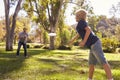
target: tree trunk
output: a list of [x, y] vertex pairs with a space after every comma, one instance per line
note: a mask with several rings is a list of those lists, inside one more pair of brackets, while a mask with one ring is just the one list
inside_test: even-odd
[[19, 0], [16, 8], [14, 13], [12, 23], [12, 27], [10, 27], [10, 20], [9, 16], [10, 6], [10, 1], [8, 0], [4, 0], [5, 12], [6, 26], [6, 51], [12, 51], [13, 49], [13, 42], [14, 36], [14, 32], [16, 25], [16, 19], [17, 15], [20, 10], [20, 7], [22, 0]]
[[52, 50], [56, 49], [55, 48], [54, 44], [55, 38], [55, 36], [50, 36], [50, 45], [49, 49]]
[[[55, 48], [54, 42], [55, 40], [55, 36], [50, 36], [50, 44], [49, 48], [50, 50], [54, 50]], [[54, 28], [52, 24], [51, 29], [51, 33], [55, 33], [55, 26]]]
[[[58, 21], [59, 16], [61, 8], [62, 8], [63, 0], [61, 0], [59, 1], [59, 5], [57, 9], [57, 10], [59, 10], [54, 14], [53, 14], [55, 9], [57, 8], [52, 7], [54, 6], [52, 5], [51, 11], [52, 9], [51, 14], [52, 14], [51, 17], [49, 13], [48, 15], [49, 15], [50, 26], [51, 24], [50, 29], [52, 33], [55, 33], [56, 32], [56, 28]], [[55, 40], [55, 36], [50, 36], [50, 45], [49, 49], [52, 50], [56, 49], [55, 48], [54, 42]], [[48, 11], [49, 11], [49, 10], [48, 9]]]
[[6, 51], [12, 51], [13, 49], [12, 40], [11, 42], [10, 33], [9, 35], [7, 31], [6, 36]]
[[10, 3], [9, 0], [4, 0], [5, 12], [5, 16], [6, 28], [6, 51], [12, 50], [12, 47], [10, 41], [10, 25], [9, 12], [10, 8], [9, 10], [10, 7]]

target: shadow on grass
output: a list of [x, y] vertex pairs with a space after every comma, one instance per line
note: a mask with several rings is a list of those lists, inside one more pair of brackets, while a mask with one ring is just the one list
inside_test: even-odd
[[[81, 58], [77, 59], [79, 58], [71, 60], [65, 60], [67, 61], [64, 60], [52, 58], [42, 58], [44, 59], [40, 58], [37, 58], [37, 60], [46, 64], [48, 64], [56, 66], [55, 68], [49, 69], [41, 70], [42, 74], [46, 75], [50, 75], [58, 73], [62, 73], [60, 74], [67, 72], [71, 72], [69, 73], [73, 72], [73, 75], [75, 73], [82, 74], [86, 74], [84, 75], [88, 74], [88, 70], [87, 72], [81, 69], [82, 70], [79, 70], [76, 68], [85, 67], [83, 68], [87, 67], [85, 68], [89, 67], [87, 65], [88, 60], [83, 59], [85, 58]], [[109, 61], [109, 63], [111, 66], [112, 70], [119, 70], [120, 68], [120, 61]], [[106, 74], [102, 71], [103, 72], [95, 71], [96, 74], [95, 75], [97, 74], [98, 75], [94, 78], [99, 80], [101, 79], [104, 80], [106, 78]], [[120, 74], [119, 71], [116, 75], [116, 73], [113, 73], [114, 80], [120, 80]], [[97, 67], [98, 68], [103, 70], [102, 66], [98, 64]], [[62, 63], [63, 62], [65, 63]]]
[[[120, 61], [109, 61], [109, 63], [111, 67], [112, 71], [113, 70], [113, 74], [114, 80], [120, 80]], [[115, 73], [114, 71], [115, 69], [116, 71]], [[119, 71], [119, 72], [118, 73], [118, 71]]]
[[[77, 62], [73, 60], [74, 61], [70, 60], [61, 60], [60, 58], [60, 60], [53, 58], [52, 59], [46, 58], [42, 58], [44, 59], [40, 58], [35, 59], [37, 60], [44, 63], [45, 64], [53, 66], [53, 68], [48, 69], [50, 68], [45, 68], [45, 71], [43, 68], [41, 71], [42, 74], [46, 75], [50, 75], [58, 73], [62, 73], [61, 74], [68, 72], [66, 73], [71, 73], [72, 72], [78, 74], [76, 73], [81, 74], [86, 74], [86, 71], [85, 71], [81, 69], [82, 70], [77, 70], [78, 67], [85, 67], [83, 68], [87, 67], [86, 64], [86, 61], [81, 58], [81, 62]], [[81, 63], [85, 62], [84, 64]]]
[[116, 69], [120, 69], [120, 61], [109, 61], [109, 63], [111, 67], [111, 68]]
[[20, 56], [16, 57], [16, 50], [12, 51], [7, 51], [9, 52], [4, 51], [4, 49], [0, 49], [0, 79], [5, 79], [6, 78], [6, 74], [7, 74], [13, 71], [19, 71], [19, 69], [21, 69], [24, 65], [25, 58], [26, 59], [29, 59], [31, 56], [39, 54], [46, 53], [46, 50], [40, 50], [32, 49], [28, 49], [29, 55], [31, 55], [27, 58], [24, 57], [23, 54], [23, 50], [20, 51]]

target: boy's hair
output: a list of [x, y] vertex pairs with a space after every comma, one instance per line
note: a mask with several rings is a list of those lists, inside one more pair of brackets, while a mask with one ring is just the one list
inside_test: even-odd
[[77, 18], [78, 16], [80, 20], [85, 20], [86, 22], [87, 11], [83, 9], [78, 9], [80, 10], [77, 10], [75, 14], [77, 15]]

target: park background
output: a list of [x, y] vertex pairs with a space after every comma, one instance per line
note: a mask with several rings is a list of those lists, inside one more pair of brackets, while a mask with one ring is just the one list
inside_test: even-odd
[[[87, 19], [88, 23], [91, 28], [100, 39], [102, 42], [103, 50], [108, 61], [110, 63], [114, 79], [116, 80], [120, 80], [120, 73], [119, 69], [120, 61], [120, 9], [120, 0], [64, 0], [45, 0], [47, 1], [39, 0], [0, 0], [0, 32], [1, 30], [0, 39], [0, 80], [85, 80], [87, 79], [88, 71], [88, 61], [89, 49], [85, 48], [81, 48], [77, 45], [81, 39], [82, 38], [80, 38], [74, 42], [72, 46], [68, 46], [67, 44], [72, 37], [76, 34], [75, 28], [77, 24], [75, 21], [75, 11], [81, 8], [85, 9], [88, 13], [88, 17]], [[29, 36], [27, 43], [29, 57], [28, 58], [24, 58], [23, 53], [24, 53], [22, 47], [21, 50], [21, 54], [19, 58], [15, 56], [16, 52], [18, 39], [18, 35], [22, 30], [26, 26]], [[95, 71], [94, 78], [96, 80], [106, 80], [106, 76], [104, 71], [102, 67], [98, 65], [95, 66], [97, 67]], [[49, 36], [50, 33], [56, 33], [56, 36]]]

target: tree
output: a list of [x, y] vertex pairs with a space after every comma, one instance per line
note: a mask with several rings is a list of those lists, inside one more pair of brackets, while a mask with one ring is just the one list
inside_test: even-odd
[[116, 5], [112, 5], [112, 6], [109, 11], [109, 12], [112, 16], [117, 18], [117, 14], [118, 16], [120, 13], [120, 3], [119, 1]]
[[36, 29], [36, 33], [35, 37], [39, 38], [39, 42], [42, 43], [42, 30], [39, 28]]
[[[24, 3], [24, 8], [27, 12], [30, 17], [34, 18], [35, 21], [41, 25], [42, 25], [43, 28], [49, 33], [56, 33], [56, 28], [59, 16], [60, 11], [62, 7], [63, 1], [65, 0], [44, 0], [46, 1], [40, 0], [26, 0], [25, 5]], [[55, 38], [54, 36], [50, 36], [50, 47], [49, 47], [51, 50], [55, 48], [54, 44]]]
[[120, 25], [117, 25], [115, 28], [115, 33], [116, 39], [117, 37], [120, 43]]
[[94, 14], [92, 5], [91, 4], [90, 0], [75, 0], [75, 3], [73, 2], [70, 3], [77, 5], [74, 7], [73, 15], [76, 11], [76, 10], [81, 9], [86, 9], [84, 10], [88, 11], [88, 17]]
[[13, 49], [13, 44], [14, 32], [16, 25], [16, 18], [18, 14], [18, 13], [20, 10], [20, 8], [22, 0], [18, 0], [17, 6], [16, 6], [14, 14], [13, 13], [12, 24], [10, 21], [10, 6], [11, 4], [10, 3], [14, 1], [12, 0], [3, 0], [4, 2], [5, 11], [5, 15], [6, 29], [6, 51], [12, 51]]
[[112, 5], [111, 9], [110, 7], [109, 13], [112, 15], [112, 19], [113, 17], [115, 21], [116, 19], [117, 25], [119, 22], [119, 18], [118, 17], [120, 14], [120, 3], [119, 1], [116, 5]]

